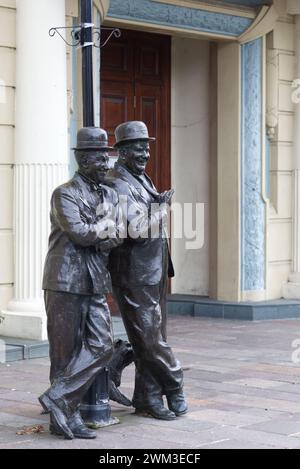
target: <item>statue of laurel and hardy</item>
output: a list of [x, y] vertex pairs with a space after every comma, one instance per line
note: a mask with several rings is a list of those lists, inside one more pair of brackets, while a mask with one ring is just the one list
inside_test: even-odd
[[[130, 401], [118, 391], [123, 368], [135, 360], [136, 376], [133, 403], [137, 413], [147, 414], [158, 419], [171, 420], [187, 412], [187, 405], [182, 391], [183, 381], [182, 370], [166, 340], [166, 290], [168, 274], [172, 275], [172, 268], [167, 241], [163, 235], [162, 225], [167, 216], [166, 204], [170, 204], [173, 191], [158, 193], [145, 171], [150, 155], [148, 130], [143, 122], [127, 122], [116, 128], [116, 147], [119, 152], [119, 159], [113, 171], [108, 171], [109, 153], [113, 148], [108, 145], [107, 133], [103, 130], [93, 127], [81, 129], [78, 133], [75, 154], [79, 169], [71, 180], [54, 191], [51, 201], [51, 231], [44, 272], [43, 284], [51, 362], [50, 375], [51, 387], [38, 398], [44, 410], [50, 414], [50, 432], [56, 435], [61, 435], [68, 439], [79, 438], [91, 439], [96, 437], [96, 433], [88, 428], [82, 420], [79, 409], [82, 399], [98, 373], [110, 363], [112, 383], [110, 397], [125, 405], [131, 405]], [[131, 345], [117, 340], [114, 349], [110, 315], [106, 295], [111, 292], [111, 278], [113, 285], [113, 291], [118, 304]], [[131, 224], [130, 213], [140, 213], [138, 224], [139, 235], [131, 239], [126, 228]], [[164, 204], [154, 214], [151, 210], [151, 203]], [[168, 409], [163, 405], [163, 394], [167, 397]], [[150, 237], [154, 227], [159, 236]], [[123, 202], [125, 195], [128, 202], [126, 206]], [[145, 238], [145, 230], [149, 236]], [[148, 209], [145, 213], [145, 203]]]

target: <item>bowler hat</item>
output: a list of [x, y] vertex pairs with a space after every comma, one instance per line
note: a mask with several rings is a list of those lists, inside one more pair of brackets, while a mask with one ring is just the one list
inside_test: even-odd
[[72, 150], [113, 150], [113, 147], [108, 146], [108, 139], [107, 132], [101, 128], [95, 127], [83, 127], [78, 131], [77, 136], [77, 146]]
[[115, 147], [119, 147], [123, 143], [139, 140], [148, 141], [153, 141], [157, 140], [153, 137], [149, 137], [148, 131], [147, 127], [145, 123], [141, 121], [130, 121], [121, 124], [116, 128], [115, 133], [116, 142]]

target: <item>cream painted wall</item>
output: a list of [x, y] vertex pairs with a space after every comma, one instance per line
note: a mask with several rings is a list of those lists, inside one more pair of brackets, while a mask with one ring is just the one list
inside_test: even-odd
[[218, 43], [218, 66], [217, 70], [218, 92], [217, 158], [217, 299], [228, 301], [240, 301], [240, 228], [241, 224], [240, 219], [240, 137], [241, 133], [240, 124], [240, 84], [241, 80], [240, 71], [240, 47], [238, 43], [233, 42], [228, 44]]
[[[292, 188], [293, 184], [293, 107], [291, 99], [292, 90], [291, 85], [294, 77], [294, 24], [292, 16], [282, 14], [273, 31], [268, 38], [267, 45], [268, 49], [273, 49], [275, 60], [276, 72], [273, 76], [274, 84], [277, 91], [276, 96], [275, 111], [278, 123], [273, 141], [271, 145], [271, 153], [270, 170], [271, 182], [270, 207], [268, 215], [267, 232], [267, 285], [266, 292], [268, 300], [282, 297], [282, 286], [287, 280], [292, 267], [292, 244], [293, 192]], [[272, 83], [267, 83], [268, 87]]]
[[[173, 38], [172, 43], [172, 177], [172, 186], [175, 190], [174, 202], [187, 203], [205, 203], [205, 237], [204, 246], [198, 250], [186, 250], [184, 239], [172, 239], [172, 255], [176, 272], [176, 276], [172, 283], [172, 293], [208, 295], [209, 289], [209, 155], [209, 55], [210, 42], [193, 39]], [[179, 221], [174, 217], [173, 224]]]
[[16, 41], [15, 18], [15, 0], [0, 0], [0, 257], [1, 261], [0, 268], [0, 310], [6, 306], [12, 297], [13, 291], [13, 215], [13, 174], [12, 165], [14, 161], [14, 131], [15, 117], [14, 113], [15, 105], [15, 55]]

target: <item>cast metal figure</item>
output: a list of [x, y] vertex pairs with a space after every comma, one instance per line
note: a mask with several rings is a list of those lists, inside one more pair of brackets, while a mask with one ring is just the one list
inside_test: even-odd
[[119, 212], [117, 192], [102, 183], [104, 175], [108, 169], [108, 154], [109, 148], [106, 132], [98, 128], [82, 128], [78, 133], [75, 154], [80, 169], [71, 180], [54, 191], [51, 202], [51, 232], [49, 240], [49, 248], [45, 264], [43, 283], [48, 324], [51, 366], [50, 376], [51, 386], [39, 399], [45, 411], [50, 413], [50, 431], [55, 434], [64, 436], [68, 439], [77, 438], [95, 438], [96, 434], [85, 426], [79, 413], [79, 404], [97, 374], [111, 359], [113, 348], [110, 312], [106, 300], [106, 294], [111, 291], [111, 283], [107, 265], [110, 250], [121, 243], [120, 234], [122, 227]]
[[[162, 226], [168, 215], [167, 207], [171, 202], [173, 191], [167, 191], [161, 194], [157, 192], [151, 180], [145, 173], [146, 166], [150, 156], [149, 149], [149, 142], [155, 139], [148, 136], [148, 130], [144, 122], [135, 121], [122, 124], [116, 129], [116, 147], [119, 152], [119, 158], [114, 169], [108, 172], [109, 182], [118, 193], [123, 214], [126, 213], [127, 235], [124, 243], [112, 251], [110, 257], [110, 271], [112, 279], [114, 295], [118, 303], [129, 340], [134, 350], [136, 369], [135, 389], [133, 399], [133, 403], [137, 413], [146, 413], [158, 419], [171, 420], [187, 411], [187, 405], [183, 393], [183, 374], [180, 364], [167, 343], [166, 330], [166, 306], [167, 278], [174, 275], [172, 263], [170, 258], [167, 240]], [[163, 395], [166, 395], [169, 409], [165, 408], [163, 402]]]

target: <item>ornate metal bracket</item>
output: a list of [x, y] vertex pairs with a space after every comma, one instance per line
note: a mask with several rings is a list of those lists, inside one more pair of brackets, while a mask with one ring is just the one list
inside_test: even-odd
[[[54, 27], [49, 30], [49, 36], [54, 38], [55, 34], [58, 34], [68, 46], [75, 47], [79, 45], [80, 45], [81, 41], [80, 37], [81, 27], [76, 28], [72, 27]], [[71, 37], [75, 41], [71, 43], [67, 41], [61, 33], [62, 30], [72, 30], [70, 31]]]
[[[57, 33], [66, 44], [71, 47], [75, 47], [79, 46], [84, 47], [91, 45], [99, 49], [105, 47], [113, 36], [117, 38], [121, 37], [121, 33], [120, 29], [116, 28], [111, 28], [105, 27], [97, 28], [91, 23], [85, 23], [78, 26], [60, 27], [54, 27], [49, 30], [50, 37], [54, 37]], [[85, 42], [85, 31], [88, 27], [93, 29], [93, 34], [96, 38], [96, 43], [89, 43]], [[72, 39], [72, 42], [67, 41], [61, 32], [66, 30], [70, 30], [70, 34]], [[109, 36], [101, 44], [102, 35], [102, 31], [110, 31]]]
[[[100, 28], [94, 28], [100, 30], [93, 33], [97, 36], [98, 43], [96, 44], [95, 42], [94, 46], [97, 48], [102, 48], [106, 46], [112, 37], [120, 38], [121, 37], [121, 33], [120, 29], [116, 28], [106, 28], [104, 27]], [[102, 44], [101, 45], [101, 41], [102, 31], [111, 31], [108, 37], [106, 38]]]

